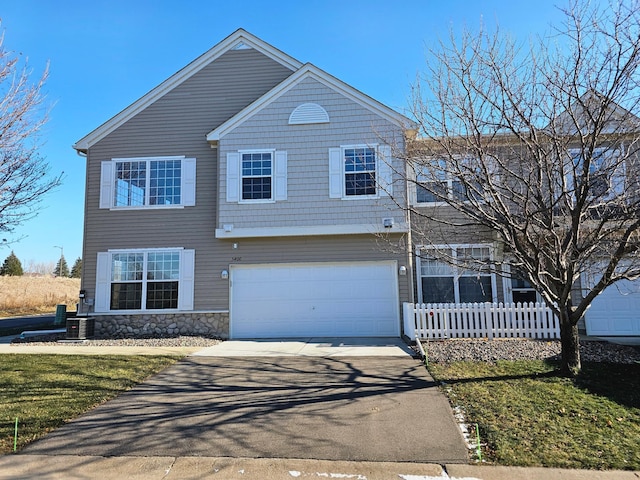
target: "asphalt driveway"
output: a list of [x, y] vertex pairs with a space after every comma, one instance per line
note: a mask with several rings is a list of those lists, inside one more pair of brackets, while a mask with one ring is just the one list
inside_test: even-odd
[[191, 356], [169, 368], [128, 392], [76, 419], [23, 450], [24, 454], [126, 456], [198, 456], [454, 463], [467, 462], [467, 449], [444, 396], [439, 392], [420, 361], [409, 357], [205, 357]]

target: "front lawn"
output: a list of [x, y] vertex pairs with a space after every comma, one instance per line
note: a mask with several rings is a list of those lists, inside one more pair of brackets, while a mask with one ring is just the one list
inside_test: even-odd
[[431, 363], [428, 368], [435, 380], [443, 382], [443, 389], [453, 405], [463, 407], [468, 424], [478, 424], [483, 448], [483, 460], [500, 465], [533, 466], [572, 468], [640, 470], [640, 364], [627, 365], [603, 363], [587, 363], [583, 365], [583, 373], [575, 380], [562, 377], [557, 373], [557, 365], [545, 361], [528, 360], [524, 361], [500, 361], [496, 363], [470, 362], [456, 362], [451, 364]]
[[18, 417], [18, 449], [35, 440], [69, 420], [114, 397], [155, 373], [178, 361], [180, 357], [168, 356], [105, 356], [6, 354], [0, 356], [0, 454], [13, 452], [15, 421]]

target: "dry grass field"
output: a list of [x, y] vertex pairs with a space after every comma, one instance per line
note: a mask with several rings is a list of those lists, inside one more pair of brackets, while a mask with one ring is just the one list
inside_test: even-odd
[[67, 304], [67, 311], [75, 310], [80, 287], [80, 279], [48, 276], [33, 276], [25, 275], [20, 277], [14, 276], [0, 276], [0, 317], [55, 312], [56, 304]]

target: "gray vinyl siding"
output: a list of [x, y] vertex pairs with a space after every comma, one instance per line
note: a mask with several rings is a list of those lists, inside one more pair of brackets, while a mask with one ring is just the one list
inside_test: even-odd
[[[211, 284], [220, 280], [220, 257], [229, 246], [219, 244], [215, 239], [216, 210], [218, 182], [217, 151], [206, 142], [206, 134], [289, 76], [293, 72], [254, 50], [232, 50], [223, 55], [90, 148], [87, 161], [82, 289], [87, 290], [87, 298], [94, 298], [95, 290], [97, 253], [112, 249], [181, 247], [195, 250], [195, 310], [228, 308], [228, 293], [223, 298], [214, 296], [219, 289]], [[99, 209], [100, 173], [101, 161], [124, 157], [145, 157], [182, 155], [196, 159], [196, 206], [176, 209], [118, 211]]]
[[[289, 227], [329, 225], [381, 224], [384, 217], [394, 217], [396, 222], [403, 222], [405, 215], [389, 197], [336, 199], [329, 197], [329, 148], [351, 145], [367, 145], [389, 143], [402, 149], [402, 130], [312, 78], [307, 78], [220, 139], [220, 154], [219, 229], [225, 224], [233, 224], [234, 228]], [[273, 203], [230, 203], [226, 201], [226, 154], [246, 149], [268, 149], [285, 150], [287, 154], [287, 200]], [[289, 125], [288, 120], [292, 111], [302, 103], [317, 103], [328, 112], [330, 123], [305, 125]], [[400, 202], [404, 198], [405, 186], [400, 174], [394, 176], [394, 194]], [[395, 171], [401, 172], [403, 167], [397, 159], [393, 166]]]

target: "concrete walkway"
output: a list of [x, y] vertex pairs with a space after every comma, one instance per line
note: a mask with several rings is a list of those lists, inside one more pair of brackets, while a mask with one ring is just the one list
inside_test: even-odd
[[639, 480], [640, 473], [627, 471], [602, 471], [462, 465], [385, 462], [359, 462], [292, 459], [208, 457], [137, 457], [133, 456], [113, 457], [62, 455], [55, 456], [19, 454], [0, 456], [0, 479], [79, 480], [89, 480], [99, 478], [103, 480], [216, 480], [288, 480], [303, 479], [394, 480]]
[[229, 340], [215, 346], [205, 348], [194, 353], [197, 356], [245, 357], [249, 356], [270, 357], [356, 357], [360, 356], [379, 357], [404, 357], [411, 356], [415, 353], [399, 338], [368, 338], [313, 338], [278, 340]]
[[0, 337], [0, 354], [38, 354], [93, 355], [107, 354], [118, 355], [175, 355], [184, 356], [188, 355], [222, 357], [245, 357], [249, 356], [268, 357], [312, 356], [319, 357], [345, 357], [368, 356], [403, 357], [411, 356], [415, 353], [399, 338], [321, 338], [253, 340], [229, 340], [210, 347], [192, 347], [188, 346], [176, 347], [150, 346], [96, 346], [89, 342], [61, 343], [54, 345], [42, 345], [34, 343], [10, 343], [16, 336]]

